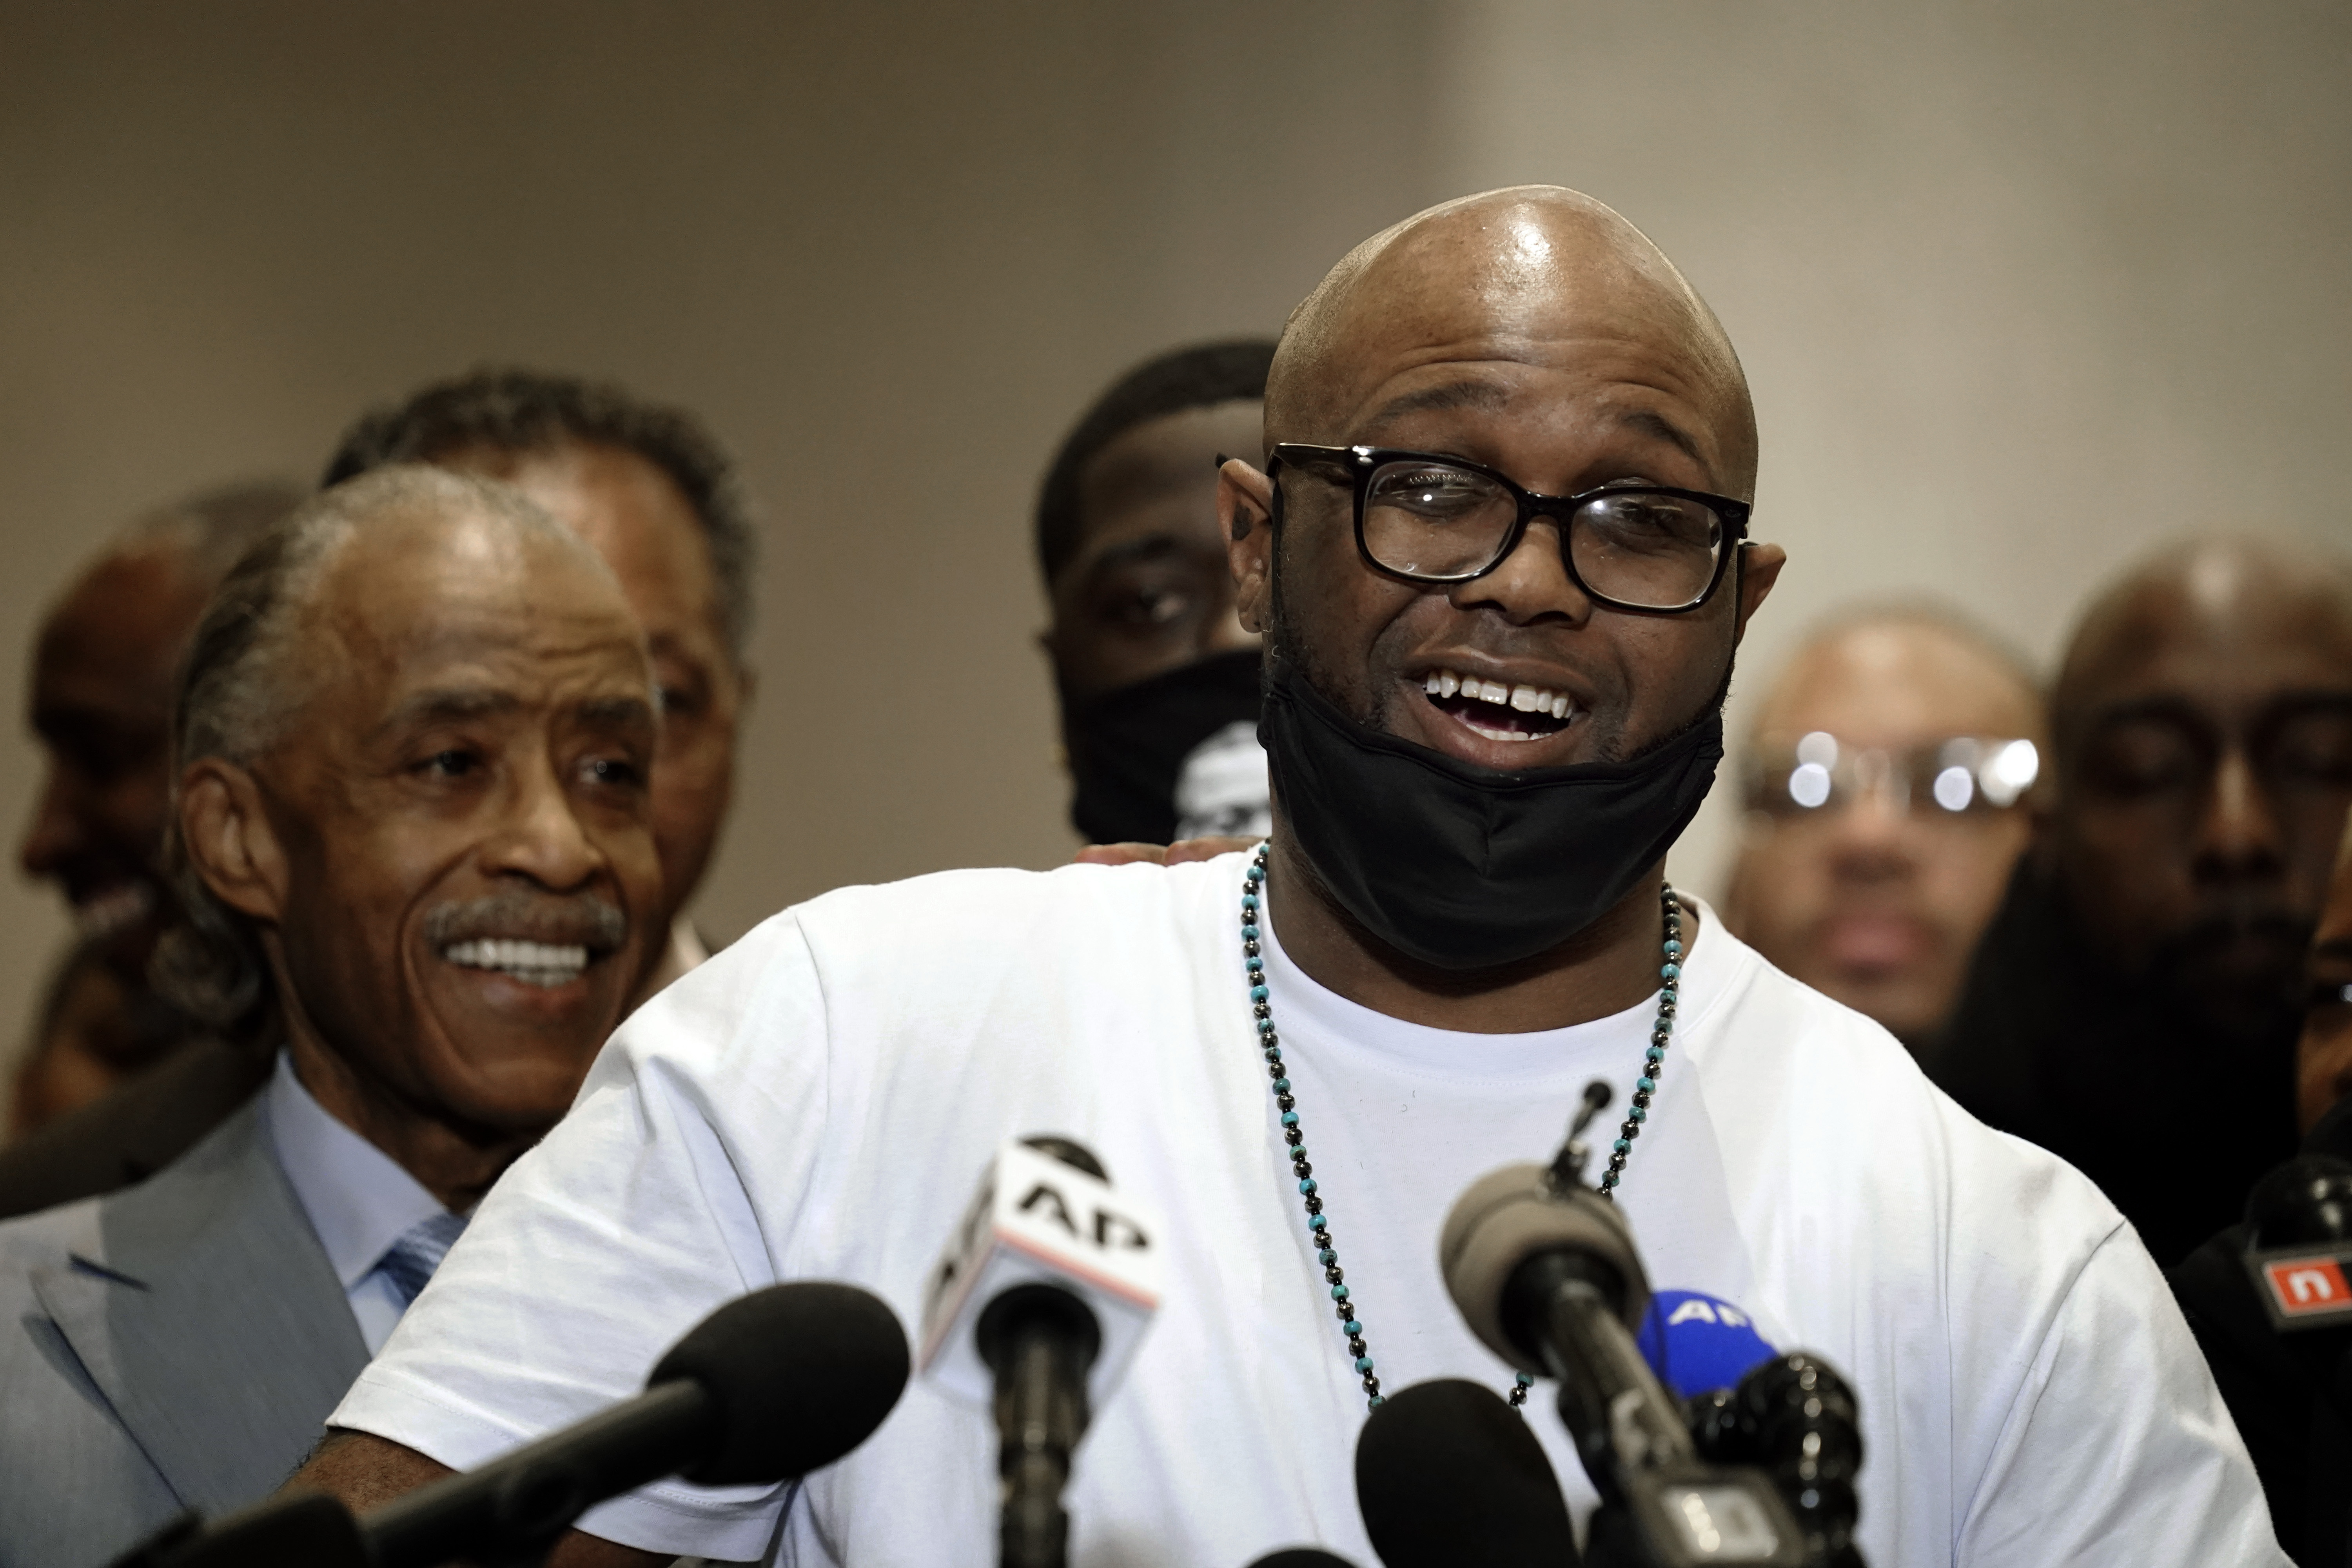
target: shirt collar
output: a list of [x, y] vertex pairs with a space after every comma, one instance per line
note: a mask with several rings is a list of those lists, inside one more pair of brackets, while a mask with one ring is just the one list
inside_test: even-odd
[[297, 1079], [288, 1053], [280, 1051], [266, 1097], [268, 1121], [276, 1155], [343, 1287], [349, 1290], [373, 1269], [394, 1242], [420, 1221], [445, 1212], [436, 1199], [385, 1152], [329, 1113]]

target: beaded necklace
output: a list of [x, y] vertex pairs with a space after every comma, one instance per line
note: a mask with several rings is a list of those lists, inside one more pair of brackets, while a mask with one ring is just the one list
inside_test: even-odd
[[[1304, 1135], [1272, 1016], [1269, 989], [1263, 963], [1259, 918], [1269, 845], [1261, 840], [1247, 868], [1241, 905], [1241, 932], [1254, 1014], [1284, 1137], [1310, 1231], [1348, 1349], [1370, 1408], [1383, 1403], [1364, 1331], [1360, 1303], [1353, 1300], [1339, 1260], [1304, 1142]], [[1661, 895], [1664, 932], [1660, 1000], [1641, 1073], [1597, 1190], [1601, 1198], [1612, 1201], [1633, 1145], [1646, 1120], [1675, 1018], [1682, 952], [1680, 900], [1672, 885], [1664, 886]], [[1532, 1379], [1521, 1373], [1507, 1397], [1513, 1408], [1524, 1405]]]

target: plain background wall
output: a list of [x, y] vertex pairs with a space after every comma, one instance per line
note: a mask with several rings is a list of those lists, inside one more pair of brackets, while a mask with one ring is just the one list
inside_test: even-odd
[[[1035, 476], [1079, 404], [1132, 359], [1180, 340], [1270, 328], [1354, 240], [1436, 198], [1515, 180], [1572, 183], [1617, 205], [1673, 254], [1724, 317], [1755, 381], [1765, 441], [1758, 529], [1795, 556], [1743, 662], [1750, 696], [1811, 617], [1853, 595], [1940, 591], [2046, 658], [2084, 591], [2159, 536], [2243, 525], [2346, 542], [2341, 441], [2352, 399], [2352, 321], [2342, 277], [2352, 226], [2352, 11], [2337, 4], [2097, 5], [1336, 0], [1146, 5], [551, 4], [47, 5], [5, 0], [0, 37], [0, 692], [19, 702], [33, 620], [106, 531], [186, 488], [257, 471], [310, 475], [361, 407], [485, 360], [585, 370], [697, 407], [737, 450], [771, 521], [756, 657], [763, 676], [731, 826], [699, 914], [722, 937], [825, 887], [962, 863], [1054, 864], [1068, 853], [1026, 528]], [[45, 889], [0, 886], [0, 1018], [26, 1009], [65, 926]], [[21, 727], [0, 733], [0, 824], [21, 824], [39, 775]], [[1717, 884], [1730, 815], [1713, 805], [1674, 869], [1703, 891]]]

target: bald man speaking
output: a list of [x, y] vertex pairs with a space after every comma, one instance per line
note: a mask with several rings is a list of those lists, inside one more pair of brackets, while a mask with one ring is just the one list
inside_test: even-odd
[[[1601, 1173], [1641, 1239], [1653, 1283], [1736, 1302], [1772, 1343], [1822, 1352], [1854, 1383], [1864, 1430], [1860, 1545], [1873, 1564], [2281, 1563], [2252, 1468], [2158, 1272], [2109, 1203], [2059, 1161], [1977, 1124], [1931, 1088], [1885, 1030], [1772, 970], [1663, 879], [1663, 859], [1712, 781], [1734, 648], [1783, 563], [1779, 548], [1744, 542], [1758, 448], [1743, 374], [1720, 326], [1665, 258], [1612, 211], [1570, 191], [1526, 187], [1448, 203], [1365, 242], [1293, 314], [1271, 374], [1261, 461], [1226, 463], [1219, 492], [1243, 619], [1269, 652], [1264, 724], [1277, 806], [1269, 845], [1202, 862], [961, 872], [833, 893], [779, 915], [635, 1014], [604, 1052], [571, 1118], [509, 1174], [333, 1420], [343, 1429], [298, 1480], [370, 1500], [488, 1457], [634, 1392], [667, 1343], [725, 1298], [783, 1278], [856, 1280], [917, 1321], [930, 1267], [1000, 1141], [1039, 1131], [1076, 1136], [1161, 1213], [1169, 1288], [1122, 1386], [1097, 1411], [1070, 1485], [1071, 1561], [1087, 1568], [1217, 1568], [1309, 1542], [1370, 1564], [1350, 1460], [1370, 1400], [1435, 1377], [1514, 1385], [1448, 1301], [1434, 1259], [1441, 1221], [1458, 1193], [1499, 1163], [1549, 1158], [1587, 1082], [1606, 1079], [1624, 1113]], [[794, 1489], [710, 1492], [667, 1483], [587, 1514], [558, 1563], [634, 1563], [681, 1554], [889, 1568], [985, 1561], [996, 1529], [995, 1432], [988, 1414], [919, 1381], [865, 1448]], [[1595, 1500], [1546, 1394], [1527, 1414], [1580, 1514]]]

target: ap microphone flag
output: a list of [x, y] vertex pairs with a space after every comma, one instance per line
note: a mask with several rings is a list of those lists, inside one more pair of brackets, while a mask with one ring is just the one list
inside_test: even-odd
[[1023, 1284], [1045, 1284], [1070, 1291], [1093, 1310], [1102, 1341], [1087, 1376], [1088, 1397], [1097, 1408], [1115, 1385], [1158, 1305], [1162, 1292], [1161, 1226], [1156, 1214], [1104, 1181], [1035, 1148], [1010, 1142], [999, 1150], [927, 1287], [919, 1360], [923, 1374], [946, 1391], [984, 1406], [994, 1397], [996, 1379], [977, 1342], [976, 1322], [988, 1303]]
[[1731, 1302], [1700, 1292], [1675, 1289], [1655, 1290], [1634, 1339], [1640, 1352], [1660, 1381], [1679, 1399], [1738, 1384], [1748, 1372], [1778, 1353], [1760, 1335], [1748, 1314]]

